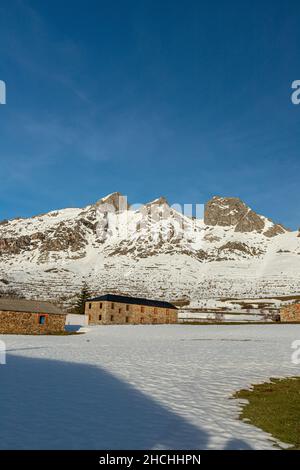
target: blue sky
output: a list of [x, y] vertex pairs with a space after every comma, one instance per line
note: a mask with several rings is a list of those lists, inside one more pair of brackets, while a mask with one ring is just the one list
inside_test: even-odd
[[0, 78], [7, 84], [7, 104], [0, 107], [0, 167], [1, 171], [0, 200], [0, 219], [32, 215], [57, 208], [86, 205], [113, 191], [121, 191], [134, 203], [149, 201], [161, 195], [166, 196], [171, 203], [203, 203], [214, 195], [238, 196], [259, 212], [293, 228], [300, 226], [299, 158], [300, 140], [300, 107], [291, 103], [291, 83], [300, 77], [300, 32], [299, 23], [300, 5], [298, 1], [236, 1], [116, 0], [56, 1], [2, 0], [0, 6]]

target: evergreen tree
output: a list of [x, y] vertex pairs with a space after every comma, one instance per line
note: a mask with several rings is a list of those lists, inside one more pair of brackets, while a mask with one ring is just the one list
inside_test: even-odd
[[77, 298], [74, 305], [74, 312], [78, 314], [84, 314], [85, 312], [85, 304], [88, 299], [91, 298], [91, 294], [92, 295], [88, 287], [87, 283], [84, 283], [80, 292], [77, 296]]

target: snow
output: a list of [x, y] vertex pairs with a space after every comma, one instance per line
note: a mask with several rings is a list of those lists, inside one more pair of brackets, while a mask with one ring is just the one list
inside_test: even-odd
[[[29, 298], [42, 298], [46, 300], [66, 299], [67, 306], [80, 289], [84, 281], [88, 282], [90, 289], [96, 294], [106, 291], [121, 291], [126, 294], [148, 297], [158, 297], [172, 301], [179, 298], [187, 298], [195, 304], [200, 303], [204, 299], [214, 299], [222, 297], [265, 297], [295, 294], [300, 291], [300, 240], [298, 232], [286, 232], [271, 239], [258, 232], [244, 233], [235, 232], [235, 227], [208, 226], [201, 220], [192, 220], [173, 208], [168, 211], [166, 204], [156, 205], [160, 198], [150, 203], [157, 212], [149, 215], [144, 205], [140, 209], [108, 213], [104, 218], [109, 224], [107, 232], [101, 225], [101, 215], [96, 210], [96, 204], [82, 208], [71, 208], [55, 211], [28, 219], [16, 219], [0, 226], [0, 238], [16, 238], [27, 235], [32, 236], [35, 241], [33, 245], [17, 254], [2, 255], [0, 262], [0, 289], [14, 291]], [[84, 243], [76, 252], [70, 248], [58, 251], [48, 251], [44, 241], [34, 235], [44, 233], [47, 241], [64, 234], [64, 229], [69, 230], [74, 234], [79, 230]], [[267, 229], [273, 227], [274, 223], [263, 217]], [[165, 219], [159, 216], [163, 207], [168, 214]], [[88, 224], [98, 222], [96, 233]], [[108, 195], [102, 202], [113, 196]], [[206, 256], [201, 256], [201, 252], [205, 252]], [[2, 280], [6, 281], [2, 289]]]
[[138, 326], [123, 326], [91, 327], [86, 334], [69, 336], [0, 336], [7, 344], [7, 364], [1, 367], [0, 409], [1, 416], [0, 449], [63, 449], [128, 449], [132, 448], [149, 449], [272, 449], [274, 444], [271, 436], [256, 428], [237, 419], [241, 405], [239, 401], [230, 398], [235, 391], [266, 380], [271, 377], [299, 375], [299, 367], [291, 363], [291, 343], [300, 337], [300, 325], [243, 325], [239, 326], [142, 325]]

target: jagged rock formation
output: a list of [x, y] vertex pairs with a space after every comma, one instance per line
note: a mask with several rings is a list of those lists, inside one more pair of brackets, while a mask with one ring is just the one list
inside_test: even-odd
[[[271, 220], [257, 214], [252, 210], [242, 201], [238, 198], [226, 198], [215, 196], [206, 204], [204, 218], [204, 223], [213, 226], [229, 226], [234, 227], [235, 232], [255, 232], [264, 233], [265, 236], [272, 237], [287, 231], [282, 225], [274, 224]], [[271, 226], [267, 223], [270, 222]]]
[[0, 223], [0, 294], [11, 291], [29, 298], [38, 297], [47, 300], [58, 300], [69, 304], [85, 280], [96, 294], [107, 291], [171, 299], [180, 297], [196, 300], [203, 297], [220, 297], [224, 295], [279, 295], [300, 290], [300, 241], [298, 232], [291, 232], [263, 216], [257, 214], [238, 198], [215, 197], [205, 205], [204, 221], [185, 215], [170, 206], [165, 198], [161, 197], [136, 209], [128, 205], [127, 200], [119, 193], [114, 193], [82, 209], [65, 209], [51, 212], [28, 219], [16, 219]]

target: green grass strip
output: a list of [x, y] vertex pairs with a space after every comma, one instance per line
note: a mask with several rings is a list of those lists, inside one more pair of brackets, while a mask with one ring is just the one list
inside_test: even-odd
[[270, 383], [254, 385], [252, 390], [241, 390], [234, 395], [234, 398], [245, 399], [250, 402], [244, 405], [239, 419], [246, 420], [250, 423], [270, 434], [284, 443], [293, 445], [293, 450], [300, 449], [300, 377], [294, 377], [285, 379], [271, 379]]

